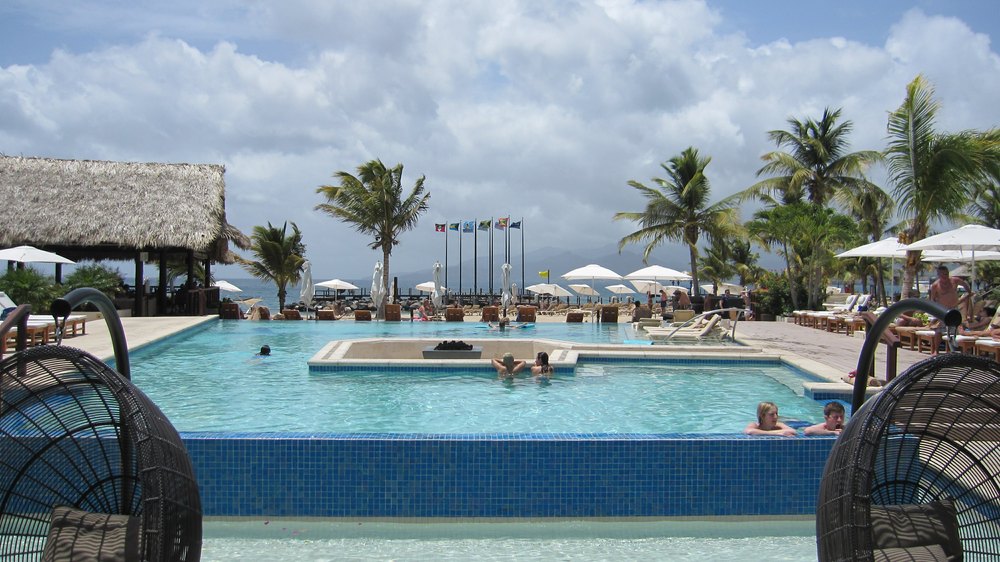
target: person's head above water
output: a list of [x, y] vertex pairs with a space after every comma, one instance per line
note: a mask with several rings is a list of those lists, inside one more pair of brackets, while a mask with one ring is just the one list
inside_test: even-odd
[[259, 355], [264, 356], [270, 355], [271, 350], [269, 346], [267, 345], [263, 345], [260, 349]]
[[508, 352], [503, 354], [502, 358], [502, 362], [504, 366], [508, 372], [512, 372], [515, 365], [515, 361], [512, 353]]

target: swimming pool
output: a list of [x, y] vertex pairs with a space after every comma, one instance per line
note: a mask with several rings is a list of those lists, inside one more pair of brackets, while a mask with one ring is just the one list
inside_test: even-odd
[[[460, 339], [483, 333], [472, 323], [452, 327], [442, 323], [341, 323], [217, 321], [134, 353], [133, 378], [180, 428], [194, 463], [206, 515], [243, 517], [398, 518], [578, 518], [805, 515], [814, 513], [817, 485], [833, 440], [825, 438], [772, 439], [747, 437], [740, 433], [760, 399], [776, 399], [787, 417], [795, 400], [803, 400], [803, 418], [817, 420], [819, 404], [803, 399], [782, 377], [798, 375], [780, 364], [756, 366], [756, 360], [726, 364], [714, 359], [701, 364], [703, 373], [669, 374], [654, 360], [616, 357], [601, 334], [624, 339], [623, 326], [541, 324], [516, 336], [537, 330], [540, 337], [586, 340], [595, 353], [545, 388], [520, 379], [510, 388], [495, 380], [486, 366], [466, 372], [309, 373], [305, 360], [332, 339], [373, 336]], [[393, 421], [412, 397], [431, 397], [421, 408], [438, 403], [457, 390], [468, 393], [451, 400], [464, 407], [435, 429], [408, 421], [391, 427], [349, 417], [367, 418], [366, 407]], [[710, 432], [722, 425], [722, 413], [699, 410], [690, 397], [713, 389], [742, 400], [722, 407], [736, 414], [719, 433], [676, 433], [687, 420], [698, 420]], [[605, 411], [591, 421], [578, 419], [559, 428], [549, 423], [549, 412], [579, 413], [575, 400], [594, 398], [591, 409]], [[618, 423], [640, 417], [637, 399], [645, 393], [659, 400], [646, 404], [652, 425], [633, 427]], [[465, 421], [483, 409], [478, 399], [502, 405], [476, 428]], [[685, 380], [715, 376], [696, 391], [685, 388]], [[267, 343], [274, 354], [265, 360], [253, 358], [253, 353]], [[778, 366], [778, 373], [750, 377], [747, 371]], [[201, 417], [222, 413], [210, 430]], [[355, 409], [336, 413], [341, 404], [355, 402]], [[222, 400], [202, 401], [218, 389]], [[733, 386], [743, 378], [751, 382], [747, 388]]]
[[734, 522], [687, 521], [632, 522], [624, 523], [576, 521], [568, 522], [409, 523], [337, 523], [295, 520], [258, 520], [237, 522], [209, 521], [205, 523], [203, 560], [217, 562], [255, 560], [322, 560], [331, 559], [376, 560], [560, 560], [673, 560], [693, 558], [717, 561], [738, 561], [763, 558], [778, 561], [810, 561], [816, 558], [815, 528], [813, 520]]
[[[180, 431], [220, 431], [370, 433], [638, 433], [740, 433], [755, 412], [757, 402], [766, 398], [779, 404], [784, 418], [821, 421], [823, 404], [802, 396], [802, 374], [775, 360], [688, 360], [666, 359], [627, 360], [595, 356], [581, 361], [573, 371], [561, 370], [549, 385], [537, 385], [526, 375], [507, 385], [498, 381], [490, 367], [445, 369], [412, 367], [408, 369], [310, 373], [305, 361], [330, 339], [358, 333], [351, 323], [340, 323], [348, 329], [331, 332], [308, 322], [273, 322], [264, 327], [248, 322], [223, 322], [134, 354], [132, 379], [166, 413]], [[270, 358], [253, 357], [253, 352], [265, 343], [273, 349]], [[600, 332], [591, 327], [583, 332], [590, 339]], [[449, 327], [446, 334], [458, 338], [467, 337]], [[392, 330], [381, 327], [361, 331], [383, 333]]]

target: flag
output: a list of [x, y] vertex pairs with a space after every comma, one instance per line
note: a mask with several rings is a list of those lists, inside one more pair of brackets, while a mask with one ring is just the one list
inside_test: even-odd
[[458, 223], [450, 223], [449, 226], [449, 230], [454, 231], [459, 231], [460, 224]]
[[501, 230], [506, 229], [508, 225], [509, 217], [504, 217], [498, 219], [495, 225], [496, 228]]
[[486, 219], [479, 222], [479, 230], [484, 231], [488, 231], [490, 227], [490, 219]]
[[474, 231], [475, 227], [475, 221], [464, 221], [462, 227], [462, 233], [470, 233]]
[[521, 227], [521, 221], [517, 221], [517, 222], [510, 223], [509, 228], [514, 229], [520, 229]]
[[446, 230], [446, 225], [444, 224], [437, 224], [436, 222], [435, 227], [435, 231], [438, 232], [445, 232]]
[[545, 271], [541, 271], [538, 273], [539, 277], [543, 278], [548, 279], [549, 275], [549, 271], [547, 270]]

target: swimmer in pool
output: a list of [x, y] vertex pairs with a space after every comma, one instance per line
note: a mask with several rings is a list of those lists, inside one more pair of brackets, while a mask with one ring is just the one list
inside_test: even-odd
[[843, 405], [838, 402], [829, 402], [824, 408], [824, 422], [807, 427], [804, 431], [805, 435], [840, 435], [843, 427], [845, 415], [845, 409]]
[[778, 420], [778, 407], [772, 402], [767, 401], [759, 403], [757, 410], [757, 421], [749, 423], [743, 432], [748, 435], [776, 435], [789, 437], [797, 435], [797, 431], [782, 422]]
[[260, 348], [259, 354], [258, 352], [255, 356], [256, 357], [263, 357], [270, 356], [271, 350], [269, 346], [265, 345]]
[[524, 369], [526, 362], [522, 360], [515, 360], [512, 354], [508, 352], [503, 354], [502, 359], [492, 359], [492, 364], [498, 374], [498, 378], [502, 380], [512, 380], [517, 373]]
[[554, 368], [549, 363], [549, 355], [545, 352], [539, 352], [536, 357], [534, 364], [531, 368], [531, 371], [537, 382], [541, 383], [548, 382], [554, 373]]

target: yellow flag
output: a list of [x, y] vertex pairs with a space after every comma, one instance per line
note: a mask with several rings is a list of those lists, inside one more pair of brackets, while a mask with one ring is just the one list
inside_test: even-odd
[[545, 270], [547, 271], [540, 271], [539, 274], [540, 277], [545, 278], [547, 279], [549, 276], [549, 271]]

